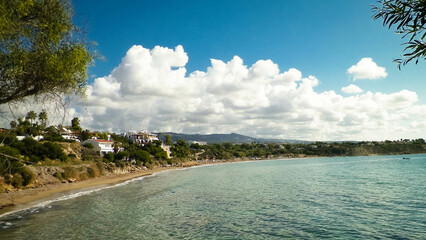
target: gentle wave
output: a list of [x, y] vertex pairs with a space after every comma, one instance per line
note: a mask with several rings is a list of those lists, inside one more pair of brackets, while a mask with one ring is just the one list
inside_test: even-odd
[[[72, 199], [89, 194], [100, 191], [117, 187], [124, 186], [130, 183], [143, 180], [143, 179], [148, 176], [143, 176], [139, 177], [124, 181], [124, 182], [108, 186], [98, 187], [94, 189], [88, 190], [79, 190], [78, 192], [61, 196], [53, 199], [44, 201], [30, 206], [25, 208], [19, 209], [4, 213], [0, 215], [0, 219], [11, 215], [25, 212], [26, 213], [36, 213], [39, 209], [49, 207], [50, 204], [61, 201]], [[156, 174], [153, 174], [149, 176], [153, 176]]]
[[185, 168], [177, 169], [170, 169], [144, 176], [134, 178], [127, 180], [123, 182], [112, 185], [100, 187], [99, 186], [94, 189], [86, 190], [82, 189], [75, 193], [63, 195], [59, 197], [50, 200], [46, 200], [42, 202], [32, 205], [28, 207], [16, 209], [6, 213], [0, 214], [0, 219], [16, 214], [21, 213], [31, 213], [29, 214], [36, 213], [40, 209], [48, 207], [51, 204], [56, 202], [63, 201], [76, 198], [82, 196], [83, 196], [100, 191], [117, 187], [124, 186], [130, 183], [143, 180], [147, 177], [153, 177], [159, 174], [167, 173], [168, 172], [182, 170], [186, 170], [192, 168], [208, 166], [210, 165], [200, 165], [198, 166], [194, 166]]

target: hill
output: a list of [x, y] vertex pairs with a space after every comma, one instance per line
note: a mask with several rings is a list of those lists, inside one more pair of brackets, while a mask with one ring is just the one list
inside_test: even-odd
[[163, 132], [160, 137], [160, 140], [164, 140], [166, 135], [172, 135], [172, 141], [175, 142], [179, 139], [185, 140], [186, 142], [190, 142], [194, 141], [199, 142], [207, 142], [208, 144], [217, 143], [223, 143], [228, 142], [236, 144], [243, 143], [310, 143], [307, 141], [296, 140], [282, 139], [274, 139], [256, 138], [243, 135], [235, 133], [227, 134], [210, 134], [206, 135], [198, 134], [188, 134], [169, 132]]

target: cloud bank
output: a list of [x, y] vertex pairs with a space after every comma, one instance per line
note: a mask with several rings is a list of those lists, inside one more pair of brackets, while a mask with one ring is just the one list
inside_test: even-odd
[[[251, 66], [244, 65], [243, 60], [237, 56], [227, 62], [211, 58], [211, 66], [205, 71], [197, 71], [187, 74], [185, 66], [189, 59], [182, 46], [171, 49], [158, 46], [151, 50], [137, 44], [129, 49], [122, 61], [109, 75], [95, 79], [92, 85], [88, 85], [87, 100], [72, 103], [72, 110], [85, 128], [121, 132], [131, 129], [136, 130], [146, 129], [161, 132], [169, 131], [200, 134], [237, 132], [251, 136], [293, 139], [326, 140], [355, 140], [412, 138], [424, 136], [426, 132], [426, 106], [417, 104], [417, 96], [415, 92], [404, 90], [390, 94], [366, 92], [361, 95], [344, 97], [333, 91], [317, 92], [314, 88], [319, 85], [318, 79], [313, 76], [304, 76], [299, 70], [292, 68], [282, 72], [277, 64], [270, 60], [259, 60]], [[379, 68], [370, 58], [365, 58], [349, 69], [356, 79], [386, 76], [385, 70], [374, 73]], [[362, 93], [361, 89], [353, 84], [341, 90], [347, 93]]]
[[385, 78], [387, 75], [386, 70], [384, 67], [380, 67], [374, 62], [372, 58], [362, 58], [357, 64], [350, 67], [347, 71], [348, 74], [351, 75], [354, 81], [360, 79], [374, 79]]

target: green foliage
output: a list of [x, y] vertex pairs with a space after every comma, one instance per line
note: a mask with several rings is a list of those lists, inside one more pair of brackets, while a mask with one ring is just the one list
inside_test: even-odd
[[91, 134], [90, 134], [89, 130], [85, 129], [87, 130], [81, 131], [79, 138], [81, 141], [84, 141], [91, 138]]
[[19, 152], [18, 150], [8, 146], [0, 146], [0, 175], [4, 175], [7, 183], [12, 185], [17, 188], [25, 186], [33, 182], [35, 178], [35, 174], [27, 167], [23, 163], [17, 159], [19, 156]]
[[23, 167], [19, 172], [23, 179], [23, 185], [26, 186], [34, 181], [36, 176], [35, 175], [28, 167]]
[[[29, 111], [26, 116], [25, 119], [21, 116], [18, 120], [18, 122], [14, 121], [10, 122], [11, 129], [13, 133], [21, 135], [27, 134], [33, 136], [37, 136], [42, 134], [46, 127], [47, 121], [47, 114], [44, 110], [38, 114], [40, 122], [35, 122], [34, 124], [34, 120], [37, 118], [37, 114], [33, 111]], [[49, 135], [52, 131], [49, 127], [48, 131]]]
[[71, 129], [75, 131], [81, 132], [82, 130], [82, 128], [80, 126], [80, 122], [79, 118], [76, 117], [72, 119], [71, 124]]
[[167, 158], [167, 154], [161, 147], [162, 144], [161, 141], [153, 141], [155, 142], [145, 144], [141, 149], [146, 151], [151, 155], [153, 155], [156, 160], [166, 160]]
[[60, 134], [56, 133], [49, 133], [45, 135], [44, 136], [43, 140], [53, 142], [68, 142], [66, 138], [65, 140]]
[[77, 29], [72, 23], [72, 9], [69, 0], [13, 0], [9, 1], [0, 1], [0, 70], [0, 93], [0, 104], [16, 101], [21, 101], [28, 96], [39, 96], [58, 97], [61, 93], [68, 94], [75, 92], [83, 93], [86, 84], [87, 74], [87, 68], [93, 59], [84, 42], [79, 39]]
[[6, 175], [6, 183], [8, 183], [15, 187], [16, 188], [21, 188], [24, 184], [24, 179], [19, 173], [15, 173], [12, 175]]
[[43, 111], [39, 113], [38, 117], [40, 121], [41, 125], [44, 129], [47, 126], [48, 116], [45, 110], [43, 110]]
[[87, 148], [92, 149], [94, 148], [94, 145], [91, 143], [88, 142], [83, 145], [83, 146]]
[[58, 159], [62, 161], [63, 162], [68, 160], [68, 158], [65, 154], [60, 146], [54, 143], [50, 142], [46, 142], [42, 145], [47, 148], [48, 152], [46, 154], [47, 157], [51, 159]]
[[114, 160], [114, 153], [106, 153], [103, 157], [103, 161], [107, 163], [115, 161]]
[[27, 113], [26, 118], [27, 119], [28, 119], [32, 124], [35, 119], [36, 119], [37, 115], [34, 111], [31, 111]]
[[85, 161], [92, 161], [93, 160], [93, 156], [89, 155], [82, 155], [82, 160]]
[[114, 160], [115, 162], [124, 160], [124, 159], [128, 157], [128, 153], [123, 151], [123, 152], [114, 153]]
[[26, 138], [21, 141], [14, 142], [11, 146], [19, 150], [22, 155], [29, 156], [31, 162], [37, 163], [36, 162], [45, 160], [47, 158], [54, 159], [58, 159], [63, 162], [68, 160], [68, 157], [64, 153], [60, 146], [52, 142], [46, 142], [42, 144], [35, 140], [31, 138]]
[[8, 133], [0, 133], [0, 143], [2, 143], [6, 145], [8, 145], [12, 144], [12, 143], [17, 141], [16, 135], [17, 137], [16, 133], [10, 132]]
[[99, 176], [100, 174], [100, 172], [97, 166], [96, 165], [92, 165], [87, 168], [87, 173], [90, 178], [94, 178]]
[[171, 147], [171, 154], [173, 157], [180, 158], [185, 158], [189, 157], [190, 153], [190, 149], [189, 146], [184, 140], [180, 139]]
[[165, 143], [164, 141], [165, 145], [170, 146], [172, 146], [173, 142], [172, 141], [172, 136], [170, 135], [165, 135]]
[[403, 44], [407, 47], [403, 50], [409, 52], [404, 55], [405, 59], [395, 59], [394, 62], [398, 63], [398, 68], [415, 59], [416, 65], [420, 59], [426, 60], [426, 44], [424, 41], [426, 34], [426, 28], [425, 26], [426, 22], [425, 18], [426, 12], [426, 0], [381, 0], [377, 2], [382, 6], [373, 6], [372, 10], [375, 13], [373, 17], [375, 20], [381, 18], [383, 19], [383, 25], [389, 27], [387, 28], [395, 27], [398, 34], [403, 34], [402, 38], [409, 36], [409, 41]]
[[142, 165], [143, 162], [143, 165], [147, 166], [147, 164], [151, 164], [152, 162], [151, 156], [148, 151], [138, 149], [138, 150], [135, 151], [131, 153], [130, 157], [136, 161], [138, 165]]
[[111, 133], [111, 137], [114, 142], [119, 142], [123, 144], [129, 144], [129, 140], [124, 136], [118, 135], [113, 133], [112, 135]]

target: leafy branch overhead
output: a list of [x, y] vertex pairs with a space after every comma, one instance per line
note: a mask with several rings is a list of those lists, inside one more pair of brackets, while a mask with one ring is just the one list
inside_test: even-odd
[[384, 26], [388, 26], [388, 28], [395, 27], [398, 34], [403, 34], [402, 38], [409, 37], [408, 42], [404, 43], [405, 47], [403, 57], [405, 58], [394, 59], [394, 62], [398, 63], [398, 68], [408, 63], [413, 60], [415, 60], [416, 65], [420, 59], [426, 60], [426, 44], [424, 41], [426, 34], [425, 30], [426, 18], [426, 0], [381, 0], [377, 2], [382, 6], [373, 6], [372, 9], [374, 13], [373, 18], [376, 20], [382, 17]]
[[16, 101], [20, 101], [29, 96], [56, 96], [61, 94], [84, 93], [87, 77], [87, 69], [93, 60], [93, 56], [89, 51], [86, 44], [79, 37], [79, 32], [72, 22], [72, 9], [69, 0], [9, 0], [0, 2], [0, 104]]

